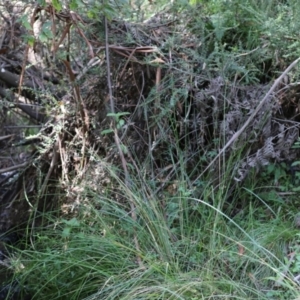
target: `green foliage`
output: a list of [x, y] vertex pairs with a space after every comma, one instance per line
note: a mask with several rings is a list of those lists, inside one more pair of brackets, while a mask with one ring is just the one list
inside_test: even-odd
[[62, 2], [58, 0], [53, 0], [51, 1], [54, 8], [59, 12], [62, 10], [63, 6], [62, 7]]
[[[201, 299], [205, 298], [220, 299], [236, 297], [242, 299], [271, 299], [276, 294], [281, 300], [288, 296], [292, 299], [300, 295], [291, 281], [298, 267], [297, 260], [288, 270], [285, 255], [286, 244], [292, 242], [297, 235], [288, 222], [282, 222], [287, 215], [280, 202], [267, 199], [257, 201], [260, 197], [252, 193], [252, 201], [247, 203], [236, 215], [226, 215], [223, 211], [227, 190], [228, 174], [221, 182], [218, 190], [209, 183], [208, 178], [199, 185], [201, 196], [193, 198], [194, 191], [190, 189], [186, 183], [183, 163], [178, 165], [178, 182], [173, 182], [170, 187], [156, 196], [150, 182], [141, 181], [136, 177], [130, 189], [125, 186], [111, 167], [107, 166], [111, 176], [116, 180], [112, 187], [107, 186], [105, 196], [86, 187], [85, 200], [80, 203], [75, 216], [58, 219], [49, 227], [34, 230], [30, 238], [31, 242], [21, 251], [15, 250], [12, 259], [16, 279], [33, 295], [33, 299]], [[232, 203], [238, 208], [240, 197], [251, 199], [251, 185], [248, 190], [240, 191], [235, 195]], [[267, 293], [279, 279], [284, 269], [286, 276], [276, 291]], [[133, 205], [136, 218], [132, 217], [129, 202]], [[232, 169], [230, 164], [223, 170], [228, 172]], [[115, 194], [123, 196], [118, 200], [114, 198]]]
[[[128, 115], [130, 114], [127, 112], [122, 112], [118, 113], [108, 113], [107, 116], [113, 118], [116, 125], [116, 129], [118, 130], [122, 128], [125, 124], [124, 118], [123, 120], [122, 117]], [[112, 128], [101, 131], [103, 132], [100, 133], [104, 135], [106, 134], [114, 132], [114, 129]]]
[[[162, 154], [172, 165], [176, 180], [168, 182], [168, 175], [160, 179], [149, 176], [154, 170], [153, 153], [143, 160], [134, 157], [138, 170], [132, 168], [131, 185], [126, 187], [120, 179], [120, 171], [114, 172], [116, 166], [109, 166], [106, 171], [116, 182], [103, 185], [96, 192], [87, 179], [84, 193], [78, 195], [80, 202], [76, 211], [69, 216], [65, 215], [54, 222], [49, 214], [50, 225], [44, 228], [33, 229], [28, 237], [30, 241], [22, 251], [16, 249], [12, 259], [16, 279], [33, 294], [33, 299], [230, 299], [291, 299], [299, 297], [299, 290], [292, 279], [300, 270], [298, 247], [288, 249], [297, 251], [293, 263], [289, 264], [286, 253], [287, 245], [297, 245], [299, 236], [290, 219], [297, 213], [297, 205], [292, 206], [285, 197], [285, 193], [294, 192], [288, 199], [296, 202], [300, 175], [296, 172], [293, 176], [287, 163], [269, 165], [258, 174], [257, 170], [252, 170], [241, 188], [238, 183], [232, 184], [240, 153], [220, 158], [217, 176], [213, 168], [194, 181], [194, 173], [217, 154], [223, 143], [222, 138], [212, 140], [213, 147], [207, 152], [198, 150], [193, 156], [192, 166], [188, 165], [190, 158], [188, 136], [180, 136], [176, 114], [168, 113], [174, 110], [177, 103], [187, 103], [193, 83], [187, 82], [178, 87], [178, 79], [168, 73], [161, 81], [160, 95], [154, 88], [140, 106], [150, 124], [168, 124], [168, 132], [161, 132], [156, 143], [163, 142], [172, 145]], [[195, 68], [201, 68], [205, 78], [199, 85], [217, 74], [228, 80], [238, 80], [246, 85], [262, 81], [264, 76], [274, 76], [275, 70], [270, 74], [264, 74], [265, 66], [271, 62], [274, 66], [278, 57], [290, 58], [298, 55], [298, 34], [300, 26], [297, 16], [299, 9], [296, 2], [289, 1], [286, 5], [278, 1], [203, 1], [174, 1], [174, 14], [181, 13], [186, 23], [184, 28], [191, 37], [200, 36], [201, 43], [182, 55], [195, 62]], [[89, 18], [96, 20], [103, 15], [112, 20], [122, 14], [129, 18], [129, 3], [125, 1], [92, 1], [88, 6], [77, 0], [72, 0], [69, 4], [71, 9], [83, 9]], [[176, 32], [165, 41], [160, 51], [168, 53], [176, 50]], [[124, 129], [126, 112], [107, 115], [113, 118], [118, 130]], [[44, 42], [52, 39], [51, 22], [44, 24], [39, 39]], [[181, 71], [191, 75], [195, 71], [182, 61]], [[165, 101], [154, 108], [158, 111], [152, 114], [152, 104], [159, 97]], [[61, 1], [51, 1], [56, 10], [62, 10]], [[171, 131], [176, 140], [169, 143], [168, 136]], [[115, 130], [111, 128], [101, 132], [105, 135]], [[28, 21], [25, 17], [22, 23], [30, 29]], [[102, 157], [95, 157], [98, 164], [103, 162]], [[297, 161], [290, 165], [297, 168]], [[166, 187], [159, 183], [165, 180]], [[288, 45], [287, 40], [294, 41]]]
[[[120, 16], [120, 14], [126, 13], [127, 10], [128, 12], [129, 6], [129, 1], [127, 0], [120, 0], [114, 1], [110, 0], [107, 0], [103, 1], [92, 1], [88, 4], [85, 4], [85, 8], [87, 16], [91, 19], [93, 19], [98, 20], [100, 15], [104, 15], [107, 19], [111, 20]], [[74, 0], [70, 3], [72, 3], [72, 7], [82, 7], [81, 1], [75, 0]]]

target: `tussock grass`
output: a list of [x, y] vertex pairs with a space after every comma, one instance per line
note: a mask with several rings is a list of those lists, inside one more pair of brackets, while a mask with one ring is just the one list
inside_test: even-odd
[[[281, 273], [286, 274], [276, 292], [280, 297], [286, 295], [293, 299], [298, 296], [298, 292], [284, 261], [286, 242], [293, 240], [295, 232], [286, 223], [280, 223], [281, 214], [273, 212], [272, 220], [267, 222], [261, 221], [264, 210], [259, 206], [250, 205], [233, 218], [222, 212], [224, 194], [210, 188], [203, 191], [203, 195], [210, 195], [207, 199], [194, 198], [182, 188], [185, 183], [181, 183], [181, 190], [174, 196], [169, 196], [167, 206], [162, 206], [163, 194], [145, 198], [145, 188], [149, 195], [152, 187], [138, 184], [138, 180], [129, 188], [118, 180], [117, 190], [123, 197], [121, 201], [113, 198], [102, 196], [87, 188], [89, 199], [79, 210], [79, 214], [58, 219], [53, 226], [39, 230], [32, 237], [33, 243], [25, 249], [14, 254], [12, 260], [16, 269], [15, 275], [19, 282], [33, 295], [33, 299], [213, 299], [274, 299], [268, 293], [274, 286]], [[137, 219], [133, 220], [129, 208], [128, 201], [133, 202]], [[114, 178], [118, 179], [117, 173], [111, 171]], [[225, 180], [221, 184], [226, 192]], [[135, 239], [138, 240], [139, 249], [136, 248]]]
[[[271, 178], [260, 178], [258, 173], [247, 178], [243, 187], [233, 183], [237, 165], [245, 148], [219, 157], [218, 174], [210, 169], [194, 182], [194, 178], [203, 166], [210, 161], [225, 142], [221, 137], [212, 145], [210, 153], [201, 148], [195, 155], [194, 170], [186, 170], [187, 160], [185, 153], [190, 142], [186, 136], [184, 146], [179, 147], [180, 140], [178, 136], [172, 149], [164, 154], [167, 162], [172, 162], [176, 179], [170, 182], [171, 190], [166, 186], [159, 190], [160, 181], [153, 169], [157, 167], [152, 157], [145, 157], [141, 163], [135, 156], [138, 168], [130, 165], [130, 184], [126, 185], [121, 179], [120, 172], [115, 166], [106, 165], [105, 169], [112, 183], [95, 190], [87, 180], [77, 210], [69, 215], [63, 215], [53, 220], [53, 212], [44, 213], [43, 218], [48, 219], [47, 226], [28, 231], [27, 242], [23, 250], [15, 249], [11, 261], [16, 281], [36, 299], [112, 299], [185, 299], [189, 300], [212, 299], [299, 299], [300, 291], [293, 279], [295, 273], [288, 263], [289, 251], [298, 243], [299, 235], [289, 219], [288, 207], [283, 203], [265, 201], [256, 191]], [[214, 60], [212, 75], [219, 72], [226, 78], [233, 78], [239, 73], [246, 83], [254, 83], [259, 80], [258, 67], [260, 61], [265, 62], [265, 57], [256, 60], [256, 51], [252, 52], [259, 38], [266, 40], [266, 45], [276, 40], [274, 36], [268, 36], [272, 28], [283, 24], [280, 18], [262, 22], [272, 16], [270, 4], [260, 6], [254, 1], [247, 2], [247, 7], [240, 16], [241, 1], [233, 1], [238, 11], [227, 8], [223, 24], [217, 22], [224, 1], [212, 1], [204, 7], [208, 13], [217, 15], [206, 23], [207, 29], [214, 33], [216, 41], [210, 40], [210, 36], [204, 37], [207, 47], [203, 55], [210, 52], [209, 46], [215, 48], [206, 61]], [[166, 108], [145, 123], [150, 126], [150, 122], [159, 123], [167, 118], [169, 129], [176, 132], [177, 126]], [[246, 23], [237, 24], [247, 15], [251, 28], [250, 34]], [[190, 31], [199, 30], [196, 19]], [[230, 55], [223, 46], [232, 43]], [[145, 112], [151, 100], [151, 94], [145, 101]], [[283, 15], [287, 14], [284, 6], [277, 4]], [[286, 26], [279, 36], [284, 36], [289, 31]], [[173, 90], [171, 83], [166, 81], [167, 89]], [[271, 48], [261, 49], [271, 55]], [[158, 128], [163, 131], [165, 127], [158, 124]], [[101, 158], [96, 156], [95, 161], [101, 162]], [[231, 42], [240, 39], [240, 43]], [[246, 66], [243, 70], [239, 65]]]

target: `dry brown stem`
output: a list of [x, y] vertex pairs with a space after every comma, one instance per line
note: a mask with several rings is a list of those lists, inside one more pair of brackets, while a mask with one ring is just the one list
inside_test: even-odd
[[300, 58], [299, 58], [290, 64], [290, 65], [275, 81], [267, 93], [259, 104], [244, 124], [231, 138], [226, 144], [220, 151], [216, 157], [211, 161], [205, 169], [194, 181], [195, 182], [204, 174], [229, 147], [233, 142], [237, 140], [247, 127], [253, 120], [257, 114], [262, 108], [266, 101], [275, 90], [276, 88], [291, 69], [299, 62]]

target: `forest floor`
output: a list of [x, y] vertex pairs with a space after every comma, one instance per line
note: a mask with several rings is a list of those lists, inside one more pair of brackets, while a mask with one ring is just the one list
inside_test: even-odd
[[87, 5], [75, 0], [65, 7], [57, 0], [50, 4], [0, 3], [1, 30], [0, 59], [0, 277], [3, 282], [0, 292], [0, 299], [261, 299], [300, 299], [299, 199], [300, 169], [299, 59], [298, 40], [300, 7], [292, 1], [270, 1], [264, 3], [237, 1], [225, 2], [220, 0], [197, 4], [192, 1], [171, 4], [144, 2], [142, 6], [114, 5], [110, 3]]

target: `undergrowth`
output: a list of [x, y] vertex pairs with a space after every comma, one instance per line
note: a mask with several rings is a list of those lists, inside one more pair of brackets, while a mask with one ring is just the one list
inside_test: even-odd
[[[155, 195], [150, 186], [135, 179], [129, 190], [118, 178], [118, 174], [112, 173], [119, 187], [113, 191], [123, 196], [120, 201], [110, 197], [101, 196], [86, 185], [85, 199], [72, 217], [64, 216], [51, 221], [51, 214], [45, 215], [52, 225], [45, 228], [36, 229], [33, 235], [27, 236], [30, 241], [22, 251], [16, 250], [12, 258], [15, 278], [35, 299], [227, 299], [296, 299], [300, 293], [293, 279], [295, 275], [287, 259], [290, 250], [297, 246], [299, 235], [291, 219], [287, 218], [287, 209], [284, 204], [266, 203], [254, 192], [257, 187], [249, 186], [239, 190], [231, 201], [232, 206], [231, 215], [221, 212], [226, 205], [226, 179], [220, 183], [219, 191], [208, 185], [202, 190], [202, 197], [194, 198], [184, 182], [175, 183], [174, 187], [175, 191], [165, 192]], [[136, 219], [132, 218], [128, 202], [133, 203]], [[247, 203], [240, 204], [238, 196], [248, 198]], [[300, 271], [294, 266], [296, 272]]]
[[[259, 171], [252, 170], [243, 183], [235, 183], [235, 173], [241, 152], [248, 149], [241, 149], [220, 158], [218, 175], [211, 169], [194, 181], [194, 174], [215, 156], [224, 143], [221, 139], [212, 141], [215, 152], [196, 151], [194, 170], [187, 170], [186, 150], [189, 141], [178, 138], [175, 143], [176, 147], [163, 155], [175, 167], [176, 178], [160, 189], [161, 182], [167, 178], [151, 178], [151, 169], [157, 167], [150, 156], [139, 162], [139, 156], [134, 156], [138, 169], [132, 166], [130, 184], [122, 182], [121, 171], [114, 166], [105, 165], [105, 170], [114, 183], [101, 187], [102, 192], [91, 187], [87, 179], [79, 202], [73, 212], [53, 219], [53, 213], [45, 212], [42, 217], [48, 225], [29, 230], [21, 249], [13, 249], [11, 260], [15, 280], [35, 299], [193, 299], [300, 299], [299, 285], [295, 279], [300, 272], [299, 233], [293, 221], [298, 208], [295, 202], [298, 190], [286, 164], [269, 165]], [[239, 81], [244, 84], [266, 81], [275, 76], [286, 64], [283, 58], [288, 60], [298, 55], [298, 21], [293, 18], [293, 26], [285, 21], [286, 16], [299, 10], [293, 1], [269, 1], [273, 6], [254, 1], [192, 1], [184, 4], [188, 6], [202, 7], [209, 17], [206, 23], [195, 18], [195, 12], [189, 11], [192, 21], [187, 22], [188, 29], [194, 34], [199, 31], [205, 34], [203, 40], [207, 45], [199, 48], [200, 63], [195, 68], [209, 68], [210, 75], [221, 74], [228, 80]], [[161, 109], [162, 113], [154, 116], [149, 122], [159, 123], [168, 118], [171, 132], [176, 130], [175, 116], [168, 116], [168, 110]], [[288, 48], [285, 44], [287, 39], [295, 41]], [[165, 89], [174, 89], [174, 100], [176, 90], [171, 85]], [[148, 96], [155, 98], [157, 90]], [[102, 163], [101, 156], [94, 159]], [[176, 104], [170, 99], [170, 107]], [[166, 132], [160, 136], [167, 136]]]

